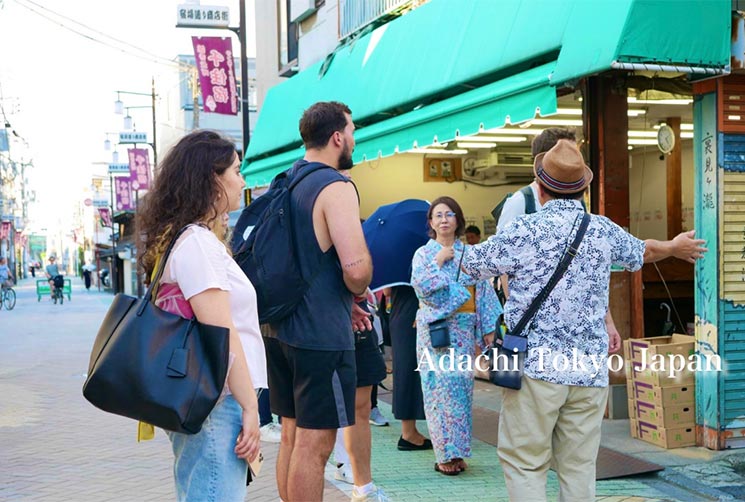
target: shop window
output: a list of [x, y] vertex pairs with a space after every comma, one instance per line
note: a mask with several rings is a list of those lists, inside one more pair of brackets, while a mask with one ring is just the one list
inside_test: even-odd
[[299, 30], [297, 22], [290, 22], [290, 0], [278, 0], [278, 14], [279, 25], [278, 29], [279, 37], [279, 75], [289, 77], [297, 73], [298, 41]]

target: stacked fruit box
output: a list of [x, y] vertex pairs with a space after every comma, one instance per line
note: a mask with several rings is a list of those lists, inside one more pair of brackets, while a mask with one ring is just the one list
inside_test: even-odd
[[673, 448], [695, 445], [695, 379], [689, 357], [695, 353], [695, 338], [687, 335], [675, 334], [669, 336], [624, 340], [624, 351], [629, 403], [629, 413], [632, 437], [644, 440], [664, 448]]

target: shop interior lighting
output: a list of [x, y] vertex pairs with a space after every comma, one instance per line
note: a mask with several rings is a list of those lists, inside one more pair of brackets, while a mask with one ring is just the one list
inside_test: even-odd
[[486, 135], [480, 135], [478, 136], [473, 136], [461, 137], [457, 140], [463, 142], [494, 142], [499, 143], [503, 142], [510, 143], [515, 143], [522, 142], [527, 140], [527, 136], [508, 136]]
[[462, 142], [458, 141], [457, 144], [457, 148], [478, 149], [486, 149], [493, 148], [497, 146], [497, 144], [493, 142]]
[[510, 135], [538, 135], [542, 133], [545, 129], [533, 129], [521, 128], [517, 129], [497, 128], [493, 128], [482, 131], [481, 134]]
[[[693, 131], [693, 124], [687, 123], [682, 123], [680, 126], [681, 131]], [[660, 124], [657, 124], [652, 127], [656, 130], [660, 128]]]
[[637, 104], [647, 104], [670, 105], [679, 105], [686, 106], [692, 104], [693, 100], [691, 99], [668, 99], [650, 100], [638, 99], [634, 97], [628, 97], [627, 100], [628, 103]]
[[[657, 131], [649, 131], [629, 130], [628, 133], [629, 138], [657, 138]], [[693, 138], [693, 132], [688, 131], [684, 131], [679, 134], [682, 139], [688, 139]]]
[[465, 155], [469, 153], [467, 149], [460, 149], [446, 150], [435, 148], [425, 147], [427, 148], [413, 148], [405, 153], [427, 154], [448, 155]]
[[656, 139], [646, 138], [629, 138], [628, 140], [628, 144], [631, 145], [657, 145], [657, 141]]
[[[557, 115], [565, 115], [582, 116], [582, 108], [557, 108]], [[642, 109], [627, 109], [627, 115], [631, 117], [635, 117], [646, 113], [646, 110]]]
[[573, 126], [577, 127], [582, 126], [582, 120], [578, 119], [533, 119], [530, 123], [530, 125], [547, 126]]

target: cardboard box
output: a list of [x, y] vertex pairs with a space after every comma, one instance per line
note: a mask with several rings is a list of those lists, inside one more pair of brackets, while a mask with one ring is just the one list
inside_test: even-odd
[[659, 387], [686, 387], [695, 385], [695, 373], [687, 369], [673, 372], [673, 376], [670, 376], [669, 370], [658, 371], [654, 371], [648, 366], [642, 370], [639, 369], [638, 363], [630, 363], [627, 368], [631, 374], [631, 380], [638, 382], [642, 382]]
[[668, 356], [673, 355], [680, 355], [687, 359], [691, 355], [695, 354], [695, 337], [681, 334], [674, 334], [670, 336], [630, 339], [624, 341], [624, 359], [637, 362], [641, 362], [645, 351], [647, 360], [650, 361], [653, 356], [658, 355]]
[[633, 420], [637, 417], [636, 401], [631, 396], [628, 400], [628, 417]]
[[640, 421], [635, 420], [636, 425], [632, 426], [636, 429], [637, 438], [667, 449], [689, 446], [695, 446], [696, 442], [695, 426], [691, 425], [686, 427], [670, 428], [666, 428]]
[[673, 405], [679, 405], [695, 403], [695, 384], [682, 386], [668, 387], [661, 387], [645, 382], [644, 381], [627, 381], [627, 393], [629, 398], [653, 404], [663, 407]]
[[643, 422], [666, 428], [676, 428], [692, 426], [695, 424], [695, 408], [693, 403], [689, 404], [676, 406], [660, 407], [653, 404], [640, 401], [635, 401], [635, 408], [636, 412], [634, 418], [640, 422]]
[[632, 438], [639, 438], [639, 428], [638, 421], [632, 418], [631, 420], [630, 418], [630, 433]]

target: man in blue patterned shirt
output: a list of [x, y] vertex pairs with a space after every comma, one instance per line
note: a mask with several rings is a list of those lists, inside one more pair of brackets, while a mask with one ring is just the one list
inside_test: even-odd
[[[608, 392], [608, 336], [604, 319], [608, 306], [610, 270], [612, 264], [634, 272], [644, 264], [673, 256], [693, 262], [705, 253], [704, 241], [694, 239], [694, 232], [684, 232], [671, 241], [639, 240], [605, 217], [593, 215], [573, 261], [526, 329], [528, 348], [521, 391], [504, 389], [499, 426], [498, 452], [511, 501], [546, 501], [545, 486], [548, 469], [553, 465], [559, 478], [561, 500], [595, 500], [595, 462], [600, 441], [600, 430]], [[548, 280], [575, 236], [584, 212], [580, 201], [593, 176], [574, 142], [560, 139], [551, 150], [535, 157], [534, 169], [543, 209], [537, 213], [518, 217], [484, 243], [470, 247], [463, 261], [463, 270], [477, 279], [508, 274], [511, 294], [504, 308], [506, 324], [514, 327]]]

